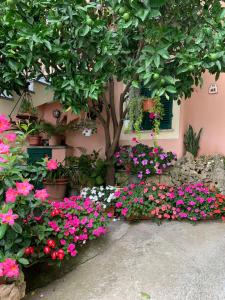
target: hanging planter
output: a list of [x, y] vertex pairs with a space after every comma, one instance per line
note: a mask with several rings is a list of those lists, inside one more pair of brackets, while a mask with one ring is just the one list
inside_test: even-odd
[[153, 110], [153, 108], [155, 104], [155, 103], [154, 99], [144, 99], [143, 102], [143, 111], [146, 112]]
[[17, 114], [16, 117], [21, 120], [25, 120], [32, 121], [37, 120], [37, 111], [35, 107], [34, 107], [32, 102], [32, 98], [29, 92], [30, 91], [24, 91], [23, 95], [21, 97], [21, 101], [19, 109]]

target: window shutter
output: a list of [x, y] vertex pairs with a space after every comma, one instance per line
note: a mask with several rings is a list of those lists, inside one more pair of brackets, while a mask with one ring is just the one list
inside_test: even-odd
[[[160, 125], [160, 129], [171, 129], [172, 127], [172, 121], [173, 113], [172, 115], [173, 109], [173, 100], [167, 100], [167, 99], [162, 97], [161, 100], [164, 110], [164, 115], [162, 120], [161, 121]], [[151, 119], [149, 117], [149, 113], [144, 111], [142, 124], [141, 128], [143, 131], [146, 130], [151, 130], [152, 128], [153, 123]], [[140, 95], [146, 97], [150, 98], [151, 97], [151, 93], [149, 89], [145, 88], [141, 85], [140, 90]]]

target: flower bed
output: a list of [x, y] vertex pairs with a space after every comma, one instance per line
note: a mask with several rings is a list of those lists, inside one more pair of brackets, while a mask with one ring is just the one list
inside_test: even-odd
[[222, 195], [213, 193], [201, 183], [181, 186], [177, 188], [159, 184], [150, 184], [146, 185], [144, 182], [139, 185], [132, 184], [125, 188], [121, 191], [117, 191], [115, 194], [117, 198], [116, 208], [119, 213], [129, 219], [143, 219], [143, 217], [151, 218], [155, 219], [187, 220], [193, 221], [204, 220], [211, 218], [217, 219], [222, 217], [225, 220], [225, 197]]
[[162, 174], [165, 169], [172, 165], [177, 158], [175, 153], [169, 152], [165, 152], [162, 147], [150, 147], [141, 143], [137, 143], [134, 147], [122, 147], [117, 151], [115, 155], [116, 161], [118, 167], [124, 167], [129, 166], [129, 170], [131, 174], [136, 176], [142, 181], [150, 176], [158, 174], [158, 175]]
[[111, 185], [104, 187], [105, 186], [95, 187], [89, 188], [91, 187], [89, 187], [82, 189], [81, 194], [82, 197], [86, 198], [90, 198], [93, 202], [100, 203], [102, 203], [101, 204], [105, 210], [106, 209], [112, 206], [115, 206], [115, 202], [116, 196], [115, 198], [114, 192], [116, 191], [116, 187], [110, 186]]

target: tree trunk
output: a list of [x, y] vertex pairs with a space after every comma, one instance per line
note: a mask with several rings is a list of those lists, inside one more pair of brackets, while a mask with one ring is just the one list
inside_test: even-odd
[[114, 186], [115, 184], [115, 167], [112, 159], [108, 159], [110, 160], [107, 159], [107, 166], [106, 179], [106, 184], [109, 185]]

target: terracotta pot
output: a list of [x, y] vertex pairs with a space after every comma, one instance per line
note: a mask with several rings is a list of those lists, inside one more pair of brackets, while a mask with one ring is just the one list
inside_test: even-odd
[[107, 208], [106, 207], [105, 211], [107, 214], [110, 213], [113, 215], [111, 216], [115, 216], [115, 207], [113, 206], [111, 206]]
[[43, 184], [49, 195], [49, 200], [52, 201], [61, 201], [64, 199], [66, 192], [67, 185], [68, 183], [68, 179], [66, 178], [60, 178], [62, 179], [57, 179], [53, 182], [45, 180], [44, 179]]
[[58, 135], [52, 135], [49, 140], [49, 146], [57, 146], [61, 145], [62, 141], [62, 136]]
[[41, 137], [38, 135], [29, 135], [28, 137], [28, 141], [30, 146], [40, 146], [41, 144]]
[[143, 102], [143, 110], [144, 112], [148, 112], [148, 111], [152, 110], [152, 109], [154, 106], [154, 100], [152, 99], [145, 99]]

